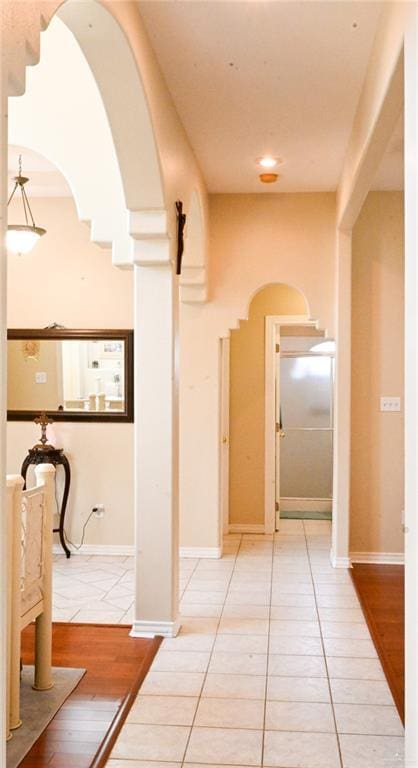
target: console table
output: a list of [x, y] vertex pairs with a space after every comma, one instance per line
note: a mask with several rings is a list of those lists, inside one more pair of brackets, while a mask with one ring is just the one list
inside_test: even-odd
[[53, 533], [58, 533], [61, 545], [65, 553], [67, 558], [70, 558], [71, 553], [65, 541], [64, 530], [65, 515], [70, 487], [71, 477], [70, 464], [63, 450], [47, 444], [39, 444], [28, 450], [28, 454], [25, 458], [21, 468], [21, 474], [25, 482], [25, 488], [27, 471], [30, 465], [37, 465], [45, 463], [50, 463], [55, 467], [62, 464], [65, 475], [65, 481], [63, 495], [59, 511], [59, 527], [53, 529]]

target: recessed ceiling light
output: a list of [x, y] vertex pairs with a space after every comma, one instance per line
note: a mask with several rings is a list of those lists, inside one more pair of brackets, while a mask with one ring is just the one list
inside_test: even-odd
[[279, 162], [279, 158], [277, 158], [270, 156], [263, 156], [257, 160], [258, 165], [259, 165], [264, 168], [270, 169], [275, 167]]

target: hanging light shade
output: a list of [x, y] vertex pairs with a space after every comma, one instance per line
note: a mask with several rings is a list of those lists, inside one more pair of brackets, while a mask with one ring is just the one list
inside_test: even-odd
[[7, 228], [6, 243], [8, 249], [14, 253], [25, 254], [31, 250], [42, 235], [46, 233], [45, 229], [36, 226], [24, 185], [30, 180], [22, 175], [22, 160], [20, 154], [19, 159], [19, 173], [14, 179], [15, 185], [8, 201], [8, 206], [18, 189], [21, 195], [22, 205], [25, 223], [19, 224], [9, 224]]

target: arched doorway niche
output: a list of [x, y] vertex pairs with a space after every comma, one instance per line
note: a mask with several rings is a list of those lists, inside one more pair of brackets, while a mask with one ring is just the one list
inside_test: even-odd
[[254, 294], [249, 303], [247, 319], [239, 321], [239, 328], [231, 330], [229, 340], [224, 340], [230, 349], [229, 360], [229, 425], [225, 425], [224, 436], [229, 428], [229, 440], [222, 439], [222, 450], [221, 467], [227, 461], [229, 465], [228, 531], [236, 532], [271, 533], [274, 529], [276, 413], [275, 404], [275, 378], [277, 334], [282, 326], [310, 327], [317, 334], [317, 322], [311, 319], [308, 302], [300, 290], [287, 284], [277, 283], [264, 286]]
[[265, 334], [266, 318], [270, 316], [287, 316], [304, 320], [309, 319], [309, 309], [306, 299], [299, 290], [287, 284], [275, 283], [260, 288], [249, 300], [247, 319], [239, 321], [238, 328], [230, 331], [230, 361], [229, 468], [229, 525], [232, 530], [244, 530], [264, 531], [265, 519], [265, 396], [266, 342]]

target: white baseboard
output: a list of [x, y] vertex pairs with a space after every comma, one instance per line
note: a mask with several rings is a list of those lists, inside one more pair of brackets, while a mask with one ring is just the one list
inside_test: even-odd
[[352, 567], [352, 562], [350, 557], [335, 557], [331, 551], [331, 555], [330, 558], [332, 567], [336, 568], [347, 569]]
[[159, 622], [136, 620], [133, 623], [130, 633], [130, 637], [143, 637], [147, 638], [151, 637], [160, 636], [171, 638], [176, 637], [180, 628], [180, 624], [178, 620], [170, 622], [164, 621]]
[[364, 552], [350, 552], [350, 558], [353, 563], [397, 565], [403, 565], [405, 561], [404, 553], [396, 553]]
[[[134, 545], [97, 545], [83, 544], [80, 549], [76, 549], [69, 545], [69, 549], [71, 550], [71, 555], [87, 555], [122, 556], [135, 556], [135, 549]], [[53, 545], [53, 554], [64, 554], [62, 547], [58, 542]]]
[[240, 533], [245, 534], [243, 533], [264, 534], [265, 532], [265, 526], [262, 524], [229, 524], [229, 533]]
[[217, 559], [221, 558], [221, 547], [180, 547], [180, 558], [204, 558]]
[[317, 498], [319, 499], [288, 497], [280, 497], [280, 511], [283, 512], [332, 512], [332, 499], [325, 499]]
[[[97, 545], [83, 544], [80, 549], [75, 549], [69, 545], [71, 551], [71, 555], [87, 555], [122, 556], [135, 556], [135, 549], [134, 545]], [[219, 559], [221, 556], [221, 548], [217, 547], [180, 547], [180, 557], [187, 558], [206, 558]], [[53, 550], [53, 554], [63, 554], [63, 549], [59, 543], [54, 543]]]

